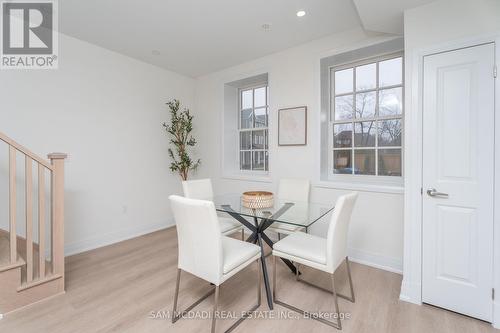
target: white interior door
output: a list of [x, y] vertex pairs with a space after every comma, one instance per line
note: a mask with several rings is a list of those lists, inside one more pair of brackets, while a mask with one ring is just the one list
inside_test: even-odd
[[494, 44], [492, 43], [432, 55], [424, 57], [423, 118], [423, 238], [422, 298], [424, 302], [492, 322], [493, 252], [494, 141]]

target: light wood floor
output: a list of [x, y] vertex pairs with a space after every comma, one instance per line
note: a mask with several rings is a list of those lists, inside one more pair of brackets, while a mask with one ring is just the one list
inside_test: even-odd
[[[177, 249], [175, 228], [171, 228], [127, 241], [66, 258], [66, 294], [34, 305], [6, 316], [0, 323], [0, 332], [48, 332], [52, 333], [105, 332], [209, 332], [209, 321], [201, 319], [182, 319], [172, 325], [169, 319], [151, 319], [151, 312], [171, 311], [175, 282]], [[400, 275], [353, 263], [352, 271], [356, 294], [356, 304], [339, 299], [341, 311], [350, 314], [351, 318], [343, 321], [343, 332], [416, 332], [496, 332], [490, 324], [426, 305], [420, 306], [398, 301], [401, 279]], [[278, 265], [278, 290], [281, 299], [312, 311], [332, 312], [332, 298], [327, 294], [296, 281], [284, 265]], [[256, 266], [252, 265], [221, 286], [221, 310], [241, 311], [251, 307], [256, 302]], [[268, 319], [257, 318], [245, 320], [234, 332], [336, 332], [335, 329], [315, 321], [303, 319]], [[211, 288], [207, 283], [184, 274], [181, 280], [180, 307], [184, 308]], [[302, 277], [328, 287], [328, 276], [313, 270], [305, 270]], [[286, 309], [276, 305], [274, 313], [268, 312], [263, 292], [263, 302], [260, 308], [262, 315], [277, 316], [278, 312], [289, 313]], [[346, 293], [345, 272], [342, 268], [337, 273], [337, 286]], [[209, 298], [195, 309], [203, 311], [211, 309], [213, 298]], [[231, 320], [220, 320], [218, 326], [218, 333], [230, 326]], [[269, 268], [273, 267], [269, 256]]]

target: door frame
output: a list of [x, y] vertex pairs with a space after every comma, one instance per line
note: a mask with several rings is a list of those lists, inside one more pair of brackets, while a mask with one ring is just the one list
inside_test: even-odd
[[[497, 68], [500, 67], [500, 32], [440, 43], [432, 46], [413, 50], [405, 50], [405, 82], [406, 90], [405, 111], [404, 158], [406, 162], [404, 168], [405, 179], [404, 216], [403, 277], [400, 296], [400, 300], [422, 305], [422, 224], [423, 198], [421, 192], [423, 181], [422, 169], [423, 159], [423, 145], [422, 141], [423, 119], [423, 69], [424, 57], [432, 54], [489, 43], [495, 43], [495, 61]], [[492, 325], [496, 328], [500, 328], [500, 153], [496, 153], [500, 150], [500, 74], [495, 81], [495, 100], [494, 104], [495, 120], [494, 195], [494, 223], [493, 286], [497, 294], [493, 303], [493, 321]]]

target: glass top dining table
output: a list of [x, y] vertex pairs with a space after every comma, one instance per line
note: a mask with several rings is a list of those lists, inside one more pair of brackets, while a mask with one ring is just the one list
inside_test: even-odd
[[[265, 232], [269, 227], [275, 223], [281, 223], [298, 227], [300, 231], [318, 233], [325, 235], [328, 225], [326, 216], [333, 211], [334, 207], [333, 202], [331, 205], [312, 202], [305, 202], [282, 199], [274, 196], [274, 202], [273, 206], [266, 208], [254, 209], [245, 207], [242, 202], [242, 194], [225, 194], [216, 196], [213, 199], [214, 204], [217, 211], [228, 214], [252, 232], [246, 241], [259, 245], [261, 249], [261, 262], [268, 305], [270, 309], [273, 309], [273, 304], [264, 251], [264, 243], [272, 249], [274, 243]], [[293, 263], [286, 259], [281, 259], [290, 269], [295, 275], [296, 269]]]
[[331, 205], [312, 202], [292, 201], [278, 198], [274, 195], [274, 204], [272, 207], [257, 209], [253, 209], [245, 207], [242, 202], [242, 194], [225, 194], [216, 196], [213, 200], [217, 211], [230, 214], [235, 213], [242, 217], [255, 218], [272, 222], [278, 222], [300, 227], [307, 229], [326, 215], [330, 213], [334, 208], [333, 202]]

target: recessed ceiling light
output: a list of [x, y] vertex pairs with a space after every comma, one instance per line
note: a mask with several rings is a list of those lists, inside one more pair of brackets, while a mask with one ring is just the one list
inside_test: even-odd
[[152, 53], [152, 55], [157, 56], [161, 55], [159, 54], [161, 53], [157, 50], [153, 50]]
[[301, 10], [297, 11], [296, 15], [299, 17], [301, 17], [305, 16], [306, 12], [304, 10]]
[[271, 24], [267, 23], [263, 24], [261, 27], [265, 32], [269, 32], [271, 29]]

